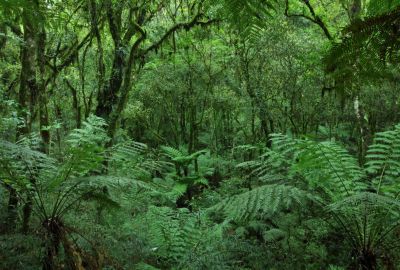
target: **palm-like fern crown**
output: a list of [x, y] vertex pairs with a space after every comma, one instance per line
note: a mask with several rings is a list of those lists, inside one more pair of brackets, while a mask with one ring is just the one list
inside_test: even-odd
[[[368, 214], [375, 223], [368, 225], [365, 233], [372, 233], [376, 228], [378, 220], [389, 222], [393, 222], [393, 217], [398, 215], [399, 205], [395, 192], [398, 188], [398, 178], [400, 174], [400, 126], [396, 126], [395, 130], [378, 133], [368, 151], [365, 169], [358, 166], [357, 160], [353, 157], [341, 146], [333, 142], [316, 142], [306, 139], [295, 139], [285, 135], [277, 134], [272, 135], [273, 148], [253, 161], [240, 163], [237, 168], [251, 171], [250, 176], [258, 178], [264, 185], [256, 187], [246, 192], [226, 199], [210, 209], [223, 212], [228, 219], [240, 221], [269, 218], [281, 210], [292, 208], [296, 205], [303, 204], [310, 199], [328, 206], [328, 210], [340, 215], [343, 219], [349, 221], [348, 226], [356, 231], [359, 225], [365, 222], [360, 218]], [[315, 191], [320, 191], [318, 196]], [[368, 180], [367, 176], [373, 180]], [[309, 194], [314, 191], [313, 195]]]
[[297, 205], [305, 205], [308, 200], [314, 201], [329, 213], [338, 226], [342, 230], [353, 247], [357, 250], [370, 250], [375, 253], [383, 249], [387, 251], [395, 246], [391, 236], [399, 225], [398, 219], [400, 212], [399, 192], [398, 179], [400, 175], [400, 126], [396, 126], [394, 130], [378, 133], [368, 151], [366, 164], [362, 167], [357, 164], [357, 160], [353, 157], [341, 146], [333, 142], [316, 142], [306, 139], [295, 139], [286, 135], [276, 134], [272, 135], [272, 148], [255, 160], [238, 164], [238, 168], [252, 171], [248, 177], [258, 179], [264, 184], [245, 192], [226, 199], [211, 208], [211, 212], [222, 212], [227, 219], [239, 222], [246, 222], [256, 219], [264, 220], [273, 218], [279, 211], [286, 209], [291, 209]]
[[[156, 192], [156, 187], [150, 183], [140, 181], [137, 177], [142, 171], [150, 175], [153, 170], [161, 170], [164, 164], [150, 158], [145, 158], [144, 153], [147, 148], [145, 145], [135, 142], [127, 142], [116, 145], [112, 148], [113, 152], [106, 151], [105, 145], [108, 140], [105, 129], [105, 122], [100, 118], [91, 115], [83, 124], [83, 128], [73, 130], [68, 137], [67, 142], [62, 160], [56, 160], [40, 152], [33, 150], [26, 146], [26, 139], [23, 144], [16, 144], [3, 141], [0, 142], [0, 179], [3, 183], [11, 186], [22, 193], [31, 192], [37, 206], [40, 210], [36, 212], [46, 219], [50, 215], [61, 215], [76, 203], [82, 200], [96, 200], [111, 207], [119, 205], [102, 191], [106, 186], [111, 193], [116, 190], [137, 189], [142, 189]], [[105, 161], [112, 166], [121, 165], [129, 159], [134, 173], [124, 174], [120, 173], [113, 175], [111, 171], [108, 175], [100, 175], [104, 170]]]

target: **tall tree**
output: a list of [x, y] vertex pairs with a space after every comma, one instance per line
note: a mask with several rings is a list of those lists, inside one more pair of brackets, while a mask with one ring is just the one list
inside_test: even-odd
[[[187, 18], [185, 21], [172, 24], [166, 22], [165, 29], [162, 34], [150, 40], [148, 31], [146, 27], [156, 20], [160, 20], [165, 11], [165, 7], [169, 7], [174, 1], [161, 0], [152, 2], [144, 1], [131, 2], [125, 1], [114, 3], [110, 0], [106, 0], [103, 6], [108, 25], [108, 29], [113, 41], [112, 66], [109, 77], [101, 88], [98, 93], [97, 100], [96, 115], [105, 119], [108, 123], [108, 134], [112, 139], [115, 134], [120, 115], [125, 106], [129, 92], [132, 87], [132, 81], [137, 75], [141, 67], [145, 64], [146, 58], [150, 52], [157, 51], [162, 45], [166, 41], [174, 36], [177, 31], [182, 30], [188, 30], [196, 26], [203, 26], [213, 23], [213, 19], [204, 20], [205, 16], [202, 1], [196, 2], [187, 2], [182, 1], [179, 6], [175, 6], [177, 16], [174, 21], [181, 20]], [[100, 9], [92, 7], [92, 17], [95, 16], [95, 11]], [[98, 38], [98, 46], [101, 46], [100, 38]], [[99, 68], [105, 65], [100, 61]], [[183, 10], [178, 15], [178, 11]]]

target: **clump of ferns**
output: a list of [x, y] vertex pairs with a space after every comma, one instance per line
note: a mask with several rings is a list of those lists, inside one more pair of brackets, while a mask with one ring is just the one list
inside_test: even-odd
[[99, 175], [104, 171], [105, 157], [105, 144], [108, 138], [104, 129], [105, 123], [101, 118], [91, 117], [83, 124], [83, 128], [72, 131], [68, 138], [63, 160], [61, 162], [41, 153], [20, 145], [6, 142], [2, 142], [0, 159], [2, 179], [17, 190], [20, 198], [27, 205], [31, 205], [31, 210], [40, 220], [42, 230], [43, 229], [46, 248], [43, 264], [43, 269], [57, 269], [57, 257], [62, 245], [69, 269], [83, 269], [83, 264], [90, 264], [98, 270], [100, 252], [95, 251], [97, 259], [82, 250], [73, 242], [72, 233], [91, 242], [77, 231], [65, 223], [65, 216], [84, 201], [95, 201], [103, 206], [116, 208], [120, 205], [107, 194], [107, 190], [114, 189], [125, 189], [142, 183], [131, 178], [104, 176]]
[[374, 143], [369, 147], [366, 164], [361, 168], [356, 161], [342, 146], [332, 142], [316, 142], [306, 139], [296, 139], [279, 134], [272, 135], [272, 148], [256, 160], [238, 164], [239, 168], [251, 169], [251, 175], [258, 177], [258, 182], [254, 182], [247, 191], [227, 198], [213, 207], [211, 212], [222, 212], [226, 220], [238, 222], [244, 222], [255, 219], [266, 220], [280, 212], [287, 210], [293, 211], [295, 205], [306, 206], [309, 200], [314, 206], [321, 209], [327, 220], [335, 229], [339, 229], [351, 245], [354, 262], [359, 269], [375, 269], [385, 261], [386, 265], [400, 244], [396, 235], [400, 224], [398, 220], [400, 212], [400, 206], [397, 180], [400, 175], [400, 126], [396, 126], [395, 130], [380, 133], [376, 134]]
[[[72, 269], [76, 269], [82, 260], [68, 236], [72, 230], [64, 223], [63, 216], [84, 197], [85, 189], [81, 186], [82, 182], [79, 178], [84, 176], [91, 170], [95, 169], [101, 160], [101, 144], [97, 145], [98, 141], [105, 138], [101, 125], [96, 123], [85, 123], [85, 129], [76, 130], [70, 135], [65, 157], [62, 163], [50, 157], [21, 145], [2, 142], [2, 153], [1, 158], [3, 179], [7, 179], [9, 185], [16, 189], [20, 198], [25, 204], [24, 214], [29, 216], [31, 211], [39, 218], [44, 234], [44, 238], [46, 245], [46, 252], [43, 264], [43, 269], [56, 269], [56, 257], [59, 252], [60, 245], [62, 245], [66, 254]], [[28, 223], [29, 219], [25, 217], [24, 223]]]

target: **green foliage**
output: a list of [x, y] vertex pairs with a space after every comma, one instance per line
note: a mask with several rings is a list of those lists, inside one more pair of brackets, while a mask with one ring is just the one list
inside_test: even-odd
[[13, 235], [2, 235], [0, 239], [0, 269], [17, 269], [22, 267], [28, 270], [31, 270], [40, 268], [40, 261], [39, 259], [43, 251], [40, 247], [41, 241], [35, 236], [19, 234]]
[[353, 86], [359, 84], [360, 77], [370, 80], [378, 80], [383, 76], [391, 78], [388, 71], [391, 67], [398, 59], [399, 44], [397, 36], [398, 29], [397, 24], [399, 17], [399, 5], [398, 1], [385, 1], [370, 1], [368, 7], [368, 15], [364, 18], [360, 18], [353, 21], [343, 30], [343, 38], [339, 43], [335, 43], [326, 57], [327, 69], [328, 73], [331, 73], [336, 80], [336, 86], [339, 91], [346, 90], [345, 95], [354, 91]]
[[185, 150], [183, 151], [177, 149], [172, 147], [166, 146], [162, 146], [161, 149], [171, 160], [177, 164], [182, 165], [186, 165], [195, 160], [201, 155], [206, 153], [208, 151], [204, 150], [196, 151], [196, 152], [189, 154]]
[[267, 185], [265, 186], [258, 187], [250, 191], [228, 198], [211, 208], [212, 211], [219, 211], [223, 212], [225, 217], [238, 222], [243, 221], [257, 219], [266, 219], [281, 211], [292, 209], [295, 204], [302, 205], [307, 197], [306, 193], [294, 187], [281, 185]]
[[188, 253], [192, 252], [201, 241], [201, 231], [199, 227], [201, 223], [201, 217], [191, 213], [186, 209], [179, 209], [176, 211], [170, 208], [164, 207], [159, 208], [155, 207], [150, 207], [143, 217], [138, 217], [138, 225], [141, 226], [147, 224], [146, 228], [137, 228], [145, 234], [154, 252], [158, 256], [167, 260], [173, 260], [177, 262], [183, 258]]
[[398, 187], [397, 179], [400, 171], [400, 161], [399, 163], [400, 155], [400, 127], [398, 124], [394, 130], [390, 130], [383, 132], [377, 133], [374, 138], [374, 143], [369, 148], [366, 156], [367, 160], [365, 165], [367, 173], [371, 174], [372, 184], [379, 192], [381, 187], [383, 188], [382, 192], [387, 193], [391, 193], [394, 197], [397, 193]]
[[[264, 185], [243, 193], [229, 197], [210, 209], [222, 213], [225, 219], [251, 225], [251, 220], [271, 220], [278, 213], [295, 209], [293, 202], [305, 205], [305, 199], [310, 199], [326, 209], [335, 223], [343, 232], [353, 249], [360, 253], [360, 259], [356, 260], [356, 264], [363, 265], [369, 256], [373, 258], [380, 252], [391, 253], [390, 249], [396, 245], [392, 242], [393, 233], [399, 225], [397, 218], [400, 213], [398, 197], [392, 198], [384, 187], [388, 187], [391, 192], [398, 172], [397, 167], [397, 141], [400, 127], [396, 126], [395, 130], [378, 133], [368, 152], [368, 160], [365, 166], [366, 173], [379, 176], [371, 184], [375, 189], [371, 191], [366, 184], [364, 170], [358, 166], [357, 162], [347, 151], [337, 144], [332, 142], [316, 142], [306, 139], [295, 139], [279, 134], [272, 135], [272, 149], [261, 155], [257, 161], [240, 163], [238, 167], [242, 169], [251, 169], [251, 175], [270, 181], [281, 182], [280, 184]], [[268, 241], [280, 238], [283, 232], [273, 229], [264, 232], [264, 239]], [[305, 189], [314, 191], [311, 196], [301, 189], [294, 187], [296, 183]], [[278, 173], [288, 178], [277, 177]], [[266, 175], [271, 173], [271, 178], [266, 178]]]
[[213, 3], [213, 5], [217, 4], [221, 5], [221, 11], [224, 17], [233, 25], [240, 35], [246, 38], [251, 38], [259, 36], [265, 25], [267, 18], [271, 16], [276, 9], [276, 4], [277, 4], [275, 0], [264, 0], [260, 1], [246, 0], [220, 0], [216, 2], [218, 3]]
[[286, 135], [277, 134], [273, 134], [271, 139], [274, 150], [268, 150], [255, 161], [246, 162], [238, 165], [239, 168], [248, 167], [251, 169], [251, 173], [259, 178], [263, 181], [275, 181], [284, 180], [284, 177], [288, 177], [288, 180], [295, 178], [300, 174], [311, 188], [321, 188], [328, 194], [333, 197], [338, 196], [346, 196], [352, 194], [354, 191], [361, 190], [364, 186], [361, 181], [364, 175], [362, 171], [358, 166], [356, 159], [347, 153], [345, 149], [339, 145], [333, 142], [324, 142], [320, 143], [305, 139], [294, 139]]
[[400, 137], [399, 54], [399, 0], [290, 0], [286, 1], [266, 0], [86, 0], [0, 0], [0, 174], [0, 269], [80, 270], [85, 269], [333, 269], [394, 270], [399, 268], [399, 214]]

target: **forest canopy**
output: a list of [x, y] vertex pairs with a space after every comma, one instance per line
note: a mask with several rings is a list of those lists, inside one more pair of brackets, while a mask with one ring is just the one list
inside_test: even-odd
[[308, 269], [350, 270], [400, 269], [400, 0], [0, 0], [0, 269], [87, 270], [114, 269]]

